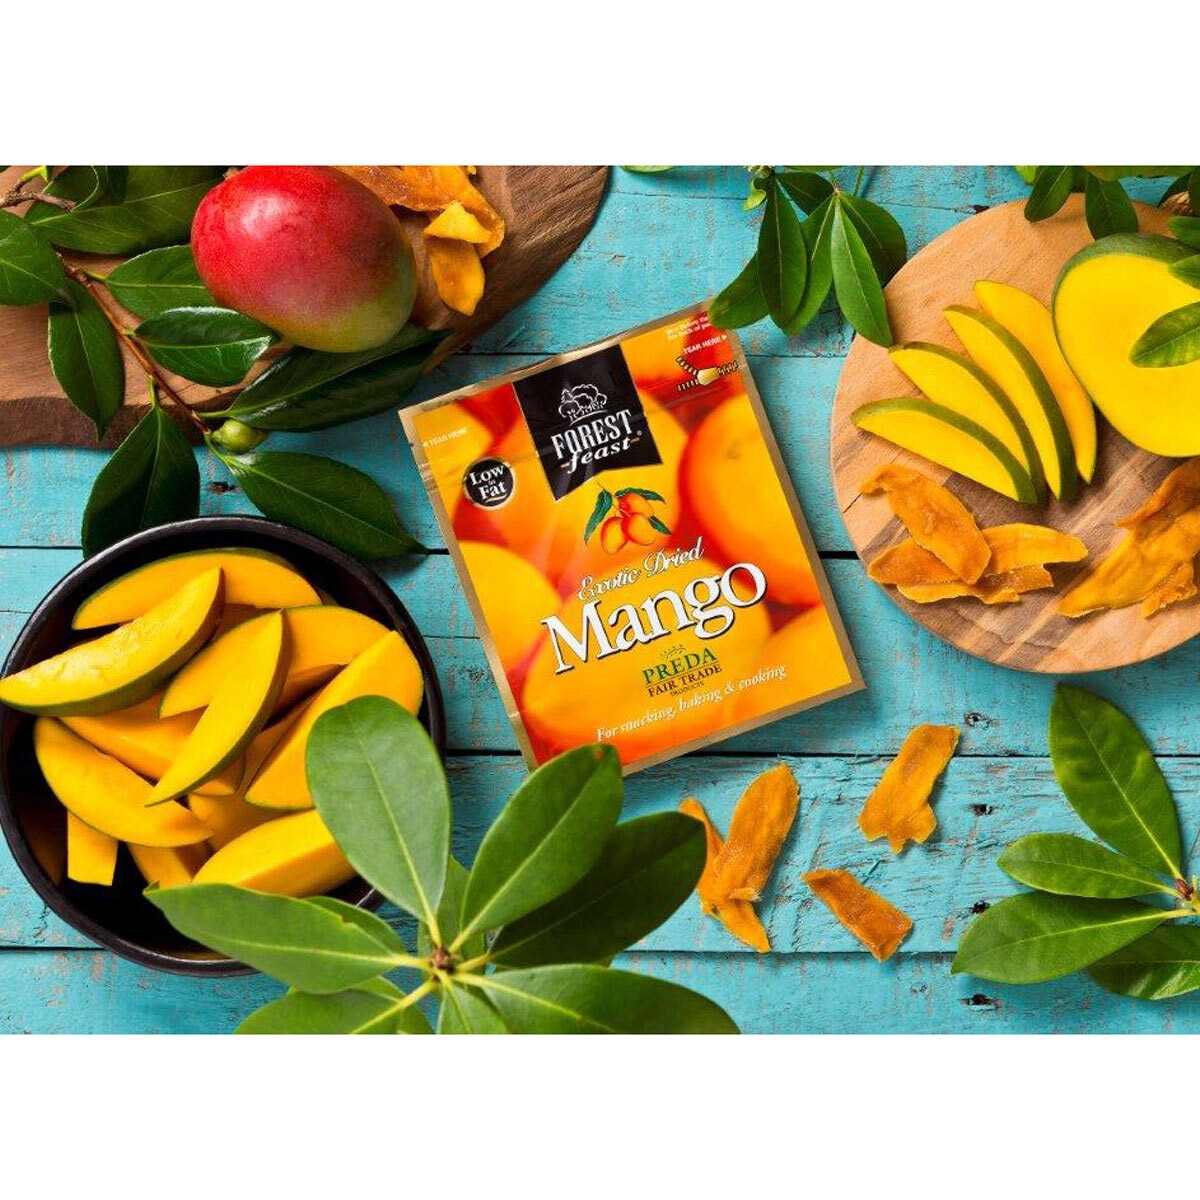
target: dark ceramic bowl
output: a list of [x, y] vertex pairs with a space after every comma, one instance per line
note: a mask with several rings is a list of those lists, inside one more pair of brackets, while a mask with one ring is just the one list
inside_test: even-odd
[[[64, 649], [71, 641], [70, 621], [78, 605], [98, 588], [133, 569], [175, 553], [225, 547], [250, 547], [272, 552], [292, 564], [313, 586], [337, 603], [359, 611], [402, 633], [416, 657], [424, 677], [424, 698], [419, 716], [441, 754], [445, 748], [445, 715], [438, 681], [425, 643], [404, 606], [376, 573], [319, 538], [264, 519], [237, 516], [204, 518], [164, 526], [130, 537], [77, 566], [42, 600], [18, 636], [3, 668], [6, 676]], [[65, 878], [66, 813], [43, 780], [32, 751], [32, 718], [0, 705], [0, 824], [18, 866], [47, 906], [75, 929], [127, 959], [164, 971], [195, 975], [242, 974], [248, 969], [179, 935], [142, 894], [144, 883], [126, 852], [121, 853], [113, 887], [79, 884]], [[381, 898], [363, 880], [355, 878], [332, 893], [353, 904], [374, 908]]]

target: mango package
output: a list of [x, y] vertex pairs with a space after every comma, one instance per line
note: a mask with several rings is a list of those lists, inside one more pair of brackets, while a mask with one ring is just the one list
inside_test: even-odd
[[701, 305], [625, 334], [406, 410], [401, 415], [525, 758], [531, 767], [577, 745], [601, 740], [614, 744], [628, 773], [861, 688], [862, 679], [736, 335], [713, 327]]

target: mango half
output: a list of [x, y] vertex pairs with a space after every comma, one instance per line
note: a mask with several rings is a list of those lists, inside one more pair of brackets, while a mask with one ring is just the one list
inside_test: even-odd
[[1197, 300], [1197, 290], [1169, 273], [1172, 264], [1196, 252], [1172, 240], [1155, 235], [1121, 234], [1099, 240], [1070, 259], [1057, 280], [1051, 306], [1058, 343], [1071, 369], [1112, 426], [1133, 444], [1152, 453], [1176, 458], [1200, 454], [1200, 361], [1173, 367], [1146, 368], [1135, 366], [1129, 356], [1135, 342], [1154, 321], [1171, 311]]

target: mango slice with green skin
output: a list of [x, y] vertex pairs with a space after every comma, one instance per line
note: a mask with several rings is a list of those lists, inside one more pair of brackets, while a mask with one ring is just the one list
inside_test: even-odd
[[1196, 252], [1173, 240], [1152, 235], [1132, 234], [1104, 237], [1069, 260], [1058, 278], [1051, 304], [1055, 330], [1064, 358], [1105, 417], [1125, 439], [1152, 453], [1176, 458], [1200, 454], [1200, 361], [1173, 367], [1140, 368], [1129, 360], [1135, 342], [1157, 318], [1199, 298], [1196, 290], [1170, 274], [1170, 265]]
[[[322, 673], [346, 664], [387, 632], [387, 628], [371, 618], [350, 609], [330, 605], [289, 609], [284, 615], [290, 647], [285, 688], [319, 682]], [[250, 647], [274, 615], [268, 612], [238, 625], [206, 646], [180, 670], [164, 692], [159, 715], [166, 717], [208, 706], [228, 674], [242, 670]]]
[[305, 752], [309, 733], [319, 716], [360, 696], [377, 695], [392, 699], [414, 714], [419, 710], [423, 692], [423, 680], [419, 665], [401, 635], [393, 631], [385, 635], [352, 661], [309, 702], [301, 716], [270, 753], [261, 769], [248, 786], [245, 798], [250, 803], [274, 809], [306, 809], [314, 805], [306, 780]]
[[1040, 499], [1044, 496], [1045, 478], [1037, 448], [1020, 412], [1009, 398], [989, 376], [965, 356], [937, 344], [913, 342], [889, 350], [892, 361], [920, 390], [926, 398], [971, 420], [995, 436], [1026, 470]]
[[1075, 497], [1078, 481], [1078, 473], [1071, 438], [1062, 412], [1046, 378], [1027, 349], [1001, 325], [983, 312], [963, 306], [952, 306], [944, 310], [944, 315], [971, 358], [1006, 394], [1019, 411], [1035, 443], [1049, 489], [1060, 500], [1069, 501]]
[[134, 620], [176, 593], [198, 576], [220, 567], [225, 577], [225, 604], [270, 609], [321, 604], [320, 597], [308, 582], [288, 564], [276, 556], [263, 551], [239, 548], [192, 552], [163, 558], [126, 574], [101, 588], [84, 602], [75, 614], [72, 625], [76, 630], [102, 627]]
[[[153, 782], [159, 780], [178, 756], [200, 717], [194, 712], [163, 719], [158, 716], [162, 693], [156, 693], [136, 706], [99, 716], [65, 716], [61, 719], [67, 727], [99, 749]], [[196, 789], [208, 796], [230, 796], [235, 795], [243, 775], [243, 764], [236, 761]]]
[[1012, 285], [991, 281], [980, 281], [975, 284], [975, 294], [985, 313], [1001, 325], [1023, 345], [1045, 376], [1064, 418], [1072, 444], [1079, 474], [1087, 483], [1093, 479], [1097, 454], [1097, 425], [1094, 405], [1062, 354], [1054, 330], [1053, 320], [1049, 309], [1030, 294]]
[[951, 470], [1020, 503], [1036, 504], [1037, 495], [1029, 474], [998, 439], [974, 421], [924, 398], [903, 397], [876, 401], [861, 406], [852, 413], [852, 420], [858, 427]]
[[182, 805], [173, 802], [149, 808], [145, 805], [152, 786], [120, 762], [98, 751], [59, 722], [42, 716], [35, 722], [33, 737], [36, 758], [49, 788], [69, 812], [94, 829], [120, 841], [162, 847], [188, 845], [204, 841], [209, 835], [209, 829]]
[[242, 670], [229, 673], [173, 763], [155, 786], [147, 804], [158, 804], [186, 794], [237, 759], [260, 731], [273, 711], [287, 673], [288, 651], [287, 632], [282, 612], [272, 613], [246, 650]]
[[316, 809], [278, 817], [245, 833], [216, 852], [195, 875], [194, 883], [224, 883], [285, 896], [300, 897], [322, 894], [354, 877], [355, 871], [342, 854]]
[[152, 847], [130, 844], [129, 849], [135, 865], [147, 884], [164, 888], [188, 885], [209, 856], [209, 850], [201, 843], [193, 845], [174, 847]]
[[208, 640], [220, 617], [223, 597], [222, 571], [217, 567], [189, 581], [177, 592], [141, 616], [103, 636], [74, 647], [0, 681], [0, 701], [22, 711], [48, 715], [93, 715], [114, 712], [148, 698]]
[[120, 842], [115, 839], [92, 828], [69, 811], [67, 817], [67, 877], [75, 882], [108, 886], [112, 885]]

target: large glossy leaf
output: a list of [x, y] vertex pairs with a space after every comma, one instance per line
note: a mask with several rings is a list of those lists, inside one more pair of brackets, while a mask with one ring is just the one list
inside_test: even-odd
[[10, 212], [0, 210], [0, 306], [28, 305], [56, 299], [68, 304], [73, 302], [62, 265], [51, 246], [32, 225]]
[[815, 208], [802, 224], [802, 232], [805, 240], [809, 261], [804, 295], [801, 306], [792, 324], [786, 331], [790, 335], [797, 333], [806, 326], [818, 315], [828, 296], [833, 283], [831, 249], [831, 233], [835, 203], [832, 197]]
[[1200, 300], [1167, 313], [1153, 322], [1137, 340], [1130, 353], [1130, 359], [1137, 367], [1152, 368], [1179, 366], [1200, 359]]
[[1020, 839], [1004, 850], [997, 864], [1014, 879], [1039, 890], [1058, 894], [1108, 899], [1129, 898], [1154, 894], [1165, 890], [1162, 881], [1133, 861], [1098, 844], [1070, 834], [1033, 834]]
[[835, 199], [830, 234], [830, 248], [834, 289], [842, 312], [856, 331], [871, 341], [884, 346], [890, 345], [892, 339], [882, 287], [866, 247], [855, 225], [847, 218], [843, 205]]
[[599, 1033], [695, 1034], [738, 1033], [737, 1026], [717, 1004], [694, 992], [664, 980], [594, 965], [557, 965], [482, 976], [481, 988], [513, 1032], [546, 1034]]
[[229, 387], [241, 382], [253, 364], [277, 339], [272, 330], [235, 310], [216, 307], [183, 307], [167, 310], [142, 322], [135, 330], [135, 335], [152, 357], [163, 366], [187, 379], [213, 387]]
[[816, 208], [833, 195], [834, 187], [826, 178], [811, 171], [792, 169], [777, 172], [776, 178], [792, 200], [806, 213], [812, 213]]
[[1094, 238], [1098, 239], [1112, 234], [1136, 232], [1138, 228], [1137, 214], [1121, 183], [1117, 180], [1104, 180], [1088, 171], [1085, 183], [1085, 216], [1088, 227]]
[[[461, 923], [461, 915], [467, 880], [469, 876], [467, 869], [452, 856], [448, 861], [446, 877], [437, 911], [438, 926], [444, 946], [451, 944], [457, 937]], [[459, 956], [466, 961], [482, 954], [486, 947], [483, 933], [478, 933], [467, 940], [459, 949]], [[426, 957], [434, 950], [428, 928], [422, 921], [418, 930], [418, 953]]]
[[124, 401], [125, 375], [124, 361], [117, 336], [94, 297], [80, 285], [69, 282], [69, 303], [53, 302], [50, 307], [48, 325], [48, 356], [53, 373], [68, 399], [95, 424], [98, 438], [102, 436]]
[[1129, 718], [1107, 701], [1082, 689], [1061, 683], [1056, 690], [1049, 723], [1049, 745], [1056, 776], [1069, 802], [1092, 831], [1109, 845], [1148, 869], [1178, 877], [1181, 845], [1177, 813], [1172, 795], [1148, 744]]
[[756, 253], [760, 288], [770, 316], [781, 329], [786, 329], [793, 321], [802, 303], [807, 274], [807, 253], [800, 222], [792, 205], [776, 184], [769, 187]]
[[442, 989], [438, 1029], [439, 1034], [452, 1035], [504, 1035], [512, 1032], [482, 992], [468, 985], [452, 984]]
[[881, 283], [887, 283], [904, 264], [907, 258], [907, 241], [901, 226], [887, 210], [861, 197], [844, 194], [839, 198], [843, 210], [862, 238]]
[[620, 765], [615, 749], [608, 745], [588, 745], [563, 754], [535, 770], [514, 793], [482, 841], [467, 883], [460, 935], [494, 929], [511, 922], [560, 895], [580, 880], [594, 866], [619, 816], [623, 795]]
[[407, 953], [407, 948], [402, 938], [385, 920], [376, 913], [362, 907], [347, 903], [334, 897], [322, 896], [309, 897], [309, 902], [336, 914], [344, 921], [356, 925], [384, 948], [396, 954], [402, 955]]
[[1001, 983], [1036, 983], [1058, 978], [1085, 968], [1144, 935], [1168, 918], [1170, 912], [1131, 900], [1101, 900], [1032, 892], [1006, 898], [988, 909], [968, 928], [960, 943], [952, 968], [953, 973], [966, 973]]
[[682, 814], [670, 812], [644, 816], [616, 827], [594, 866], [576, 885], [554, 900], [504, 928], [492, 945], [491, 960], [504, 966], [523, 967], [572, 962], [593, 963], [610, 958], [657, 928], [691, 895], [705, 864], [705, 836], [701, 824]]
[[1073, 188], [1075, 172], [1072, 166], [1040, 166], [1037, 170], [1032, 189], [1025, 206], [1024, 215], [1028, 221], [1040, 221], [1053, 215], [1063, 207]]
[[315, 534], [361, 558], [374, 559], [414, 552], [423, 548], [402, 527], [381, 487], [369, 475], [329, 458], [289, 452], [259, 451], [222, 457], [250, 501], [267, 516]]
[[709, 307], [709, 317], [714, 326], [724, 329], [741, 328], [755, 323], [768, 315], [767, 304], [762, 292], [759, 280], [757, 255], [754, 255], [735, 279], [716, 296]]
[[200, 279], [190, 245], [179, 245], [148, 251], [121, 263], [106, 276], [104, 281], [116, 299], [129, 311], [142, 318], [154, 317], [171, 309], [190, 307], [213, 307], [216, 303]]
[[198, 467], [190, 445], [177, 424], [156, 404], [140, 421], [103, 466], [94, 483], [84, 512], [81, 537], [84, 556], [89, 556], [136, 532], [198, 515], [200, 484]]
[[164, 889], [148, 888], [146, 897], [163, 911], [174, 927], [192, 939], [301, 990], [313, 993], [330, 993], [353, 987], [398, 965], [395, 953], [350, 920], [327, 908], [296, 899], [252, 891], [223, 884], [194, 884]]
[[[67, 211], [46, 205], [33, 205], [28, 216], [54, 245], [93, 253], [124, 254], [185, 241], [189, 236], [192, 219], [202, 197], [221, 179], [221, 167], [158, 166], [130, 166], [127, 171], [123, 201], [106, 195]], [[71, 169], [69, 181], [60, 176], [48, 190], [75, 199], [85, 188], [89, 200], [99, 183], [93, 167]]]
[[1200, 216], [1178, 216], [1170, 219], [1168, 223], [1170, 229], [1177, 240], [1190, 247], [1200, 251]]
[[416, 383], [444, 334], [408, 324], [383, 346], [356, 353], [338, 354], [297, 348], [276, 362], [238, 396], [228, 413], [242, 422], [261, 429], [295, 431], [318, 430], [395, 408]]
[[1155, 930], [1092, 966], [1087, 973], [1108, 991], [1144, 1000], [1164, 1000], [1200, 989], [1200, 926], [1173, 924]]
[[353, 867], [373, 886], [406, 911], [429, 923], [441, 899], [449, 854], [451, 805], [446, 776], [436, 749], [418, 720], [390, 699], [367, 695], [322, 715], [311, 730], [306, 751], [307, 780], [320, 814]]
[[1169, 268], [1170, 274], [1193, 287], [1200, 289], [1200, 252], [1172, 263]]
[[380, 979], [363, 986], [326, 995], [315, 995], [292, 991], [262, 1007], [245, 1020], [235, 1031], [239, 1034], [262, 1035], [382, 1035], [400, 1033], [429, 1034], [432, 1030], [423, 1014], [414, 1005], [397, 1011], [404, 994], [387, 981]]

